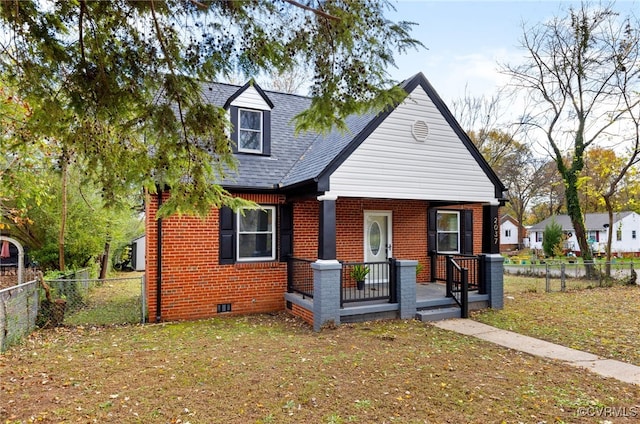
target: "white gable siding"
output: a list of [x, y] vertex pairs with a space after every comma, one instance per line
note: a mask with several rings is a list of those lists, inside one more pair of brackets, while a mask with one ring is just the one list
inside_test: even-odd
[[[493, 185], [423, 89], [419, 85], [402, 104], [396, 108], [330, 177], [330, 193], [342, 197], [363, 197], [432, 200], [486, 202], [496, 204]], [[416, 120], [425, 121], [429, 127], [428, 139], [423, 142], [416, 141], [412, 134], [412, 126]]]
[[[633, 252], [640, 252], [640, 214], [632, 213], [623, 218], [618, 222], [614, 223], [612, 248], [612, 253]], [[617, 238], [617, 232], [619, 227], [620, 227], [622, 239], [618, 242]], [[635, 230], [635, 240], [633, 237], [633, 233]], [[602, 240], [606, 245], [606, 239]]]
[[245, 91], [240, 94], [237, 98], [233, 100], [230, 105], [245, 108], [255, 109], [262, 110], [268, 110], [272, 109], [268, 105], [263, 98], [253, 86], [249, 86]]
[[[512, 221], [506, 220], [501, 224], [500, 233], [500, 244], [518, 244], [518, 240], [519, 236], [518, 232], [518, 228]], [[506, 236], [507, 231], [509, 230], [510, 236]]]

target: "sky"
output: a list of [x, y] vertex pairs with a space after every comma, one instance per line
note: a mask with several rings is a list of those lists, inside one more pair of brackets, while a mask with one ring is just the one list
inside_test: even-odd
[[[407, 20], [417, 23], [413, 28], [412, 35], [424, 44], [427, 48], [396, 56], [397, 69], [388, 69], [394, 79], [401, 81], [419, 72], [423, 73], [447, 105], [464, 96], [465, 90], [474, 97], [485, 96], [489, 97], [508, 81], [498, 71], [498, 63], [516, 64], [522, 62], [526, 52], [518, 46], [523, 33], [522, 24], [530, 27], [556, 16], [565, 16], [571, 5], [578, 6], [580, 2], [549, 0], [498, 1], [416, 0], [396, 0], [396, 12], [390, 12], [386, 15], [393, 21]], [[640, 17], [640, 0], [619, 0], [612, 5], [615, 10], [625, 14], [634, 13]]]

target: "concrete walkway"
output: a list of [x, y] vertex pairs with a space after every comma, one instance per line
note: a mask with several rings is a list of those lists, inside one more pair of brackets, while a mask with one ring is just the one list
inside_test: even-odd
[[620, 361], [602, 358], [593, 354], [562, 346], [509, 331], [500, 329], [468, 319], [452, 319], [432, 323], [437, 327], [462, 334], [476, 337], [502, 346], [534, 355], [558, 360], [573, 366], [587, 369], [602, 376], [614, 378], [623, 382], [640, 385], [640, 367]]

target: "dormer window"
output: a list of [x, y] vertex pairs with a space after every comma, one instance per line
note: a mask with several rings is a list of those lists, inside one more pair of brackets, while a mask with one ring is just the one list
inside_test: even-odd
[[262, 125], [263, 115], [262, 111], [243, 109], [239, 108], [238, 111], [239, 115], [238, 120], [239, 124], [238, 133], [238, 152], [257, 153], [263, 153], [263, 134]]
[[229, 112], [232, 129], [230, 137], [233, 142], [233, 153], [267, 156], [271, 156], [271, 111], [274, 107], [273, 103], [255, 82], [251, 81], [242, 87], [227, 100], [224, 106]]

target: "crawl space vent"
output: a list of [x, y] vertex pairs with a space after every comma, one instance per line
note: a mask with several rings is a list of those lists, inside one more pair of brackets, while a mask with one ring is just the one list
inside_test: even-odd
[[217, 313], [220, 313], [231, 312], [231, 303], [227, 303], [225, 304], [218, 304], [217, 307]]
[[428, 136], [429, 130], [427, 123], [423, 121], [419, 120], [414, 122], [412, 126], [412, 134], [416, 141], [425, 142]]

